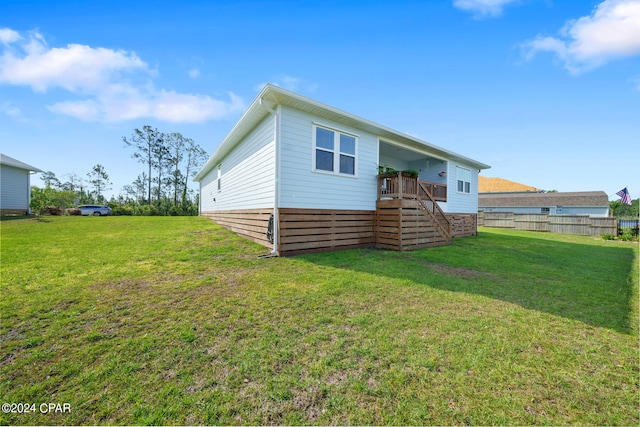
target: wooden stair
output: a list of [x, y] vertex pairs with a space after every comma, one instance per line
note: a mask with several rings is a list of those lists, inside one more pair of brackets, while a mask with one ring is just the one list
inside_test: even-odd
[[420, 183], [418, 197], [385, 199], [378, 200], [376, 215], [376, 247], [387, 249], [403, 251], [419, 249], [429, 247], [447, 245], [451, 243], [451, 224], [446, 216], [425, 186]]

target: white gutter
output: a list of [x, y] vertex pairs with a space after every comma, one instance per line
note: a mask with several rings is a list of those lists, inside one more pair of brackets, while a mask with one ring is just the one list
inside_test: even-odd
[[[265, 257], [277, 256], [278, 252], [278, 235], [279, 213], [278, 208], [279, 204], [280, 184], [280, 161], [281, 157], [280, 152], [279, 130], [280, 122], [280, 114], [268, 106], [263, 102], [264, 98], [260, 97], [259, 102], [259, 106], [273, 115], [274, 119], [274, 127], [275, 161], [274, 182], [275, 186], [274, 191], [274, 204], [273, 239], [273, 248], [270, 254]], [[280, 109], [279, 105], [277, 108]]]

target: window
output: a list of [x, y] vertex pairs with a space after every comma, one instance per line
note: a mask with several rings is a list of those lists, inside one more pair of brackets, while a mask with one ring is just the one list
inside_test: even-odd
[[467, 169], [456, 167], [457, 177], [457, 191], [463, 193], [470, 193], [471, 179], [471, 171]]
[[217, 188], [220, 193], [221, 190], [221, 165], [218, 165], [217, 170]]
[[314, 170], [354, 176], [356, 175], [356, 150], [357, 140], [355, 136], [318, 126], [314, 126]]
[[541, 214], [549, 214], [550, 212], [550, 208], [548, 207], [542, 207], [541, 210]]

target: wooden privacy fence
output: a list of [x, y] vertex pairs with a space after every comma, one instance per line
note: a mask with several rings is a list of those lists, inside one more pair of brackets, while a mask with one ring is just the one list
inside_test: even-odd
[[508, 212], [485, 212], [481, 210], [478, 214], [478, 225], [481, 226], [499, 228], [509, 228], [521, 230], [547, 232], [560, 234], [589, 235], [597, 236], [605, 234], [617, 235], [617, 226], [616, 219], [612, 217], [592, 217], [584, 215], [558, 215]]

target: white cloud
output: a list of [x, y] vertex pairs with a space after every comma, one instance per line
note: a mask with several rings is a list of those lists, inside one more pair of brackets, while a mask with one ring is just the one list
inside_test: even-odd
[[189, 70], [188, 74], [190, 78], [195, 79], [199, 77], [201, 73], [199, 69], [195, 68], [193, 68]]
[[0, 84], [28, 86], [38, 93], [54, 88], [61, 88], [70, 93], [85, 98], [57, 102], [47, 107], [50, 111], [88, 121], [114, 121], [129, 120], [147, 117], [169, 122], [198, 122], [220, 119], [244, 109], [244, 104], [240, 98], [230, 92], [228, 101], [220, 100], [201, 94], [185, 94], [155, 88], [152, 81], [155, 72], [133, 52], [71, 44], [64, 47], [49, 48], [40, 33], [34, 32], [25, 38], [11, 29], [0, 29], [0, 39], [5, 47], [0, 56]]
[[0, 28], [0, 43], [7, 45], [12, 43], [20, 39], [21, 38], [18, 32], [15, 31], [7, 28]]
[[495, 16], [501, 15], [504, 7], [511, 3], [517, 2], [520, 0], [454, 0], [453, 3], [455, 7], [466, 11], [474, 13], [476, 17]]
[[539, 35], [534, 39], [522, 44], [525, 56], [528, 60], [533, 58], [538, 52], [550, 52], [555, 54], [563, 63], [566, 69], [573, 74], [578, 74], [598, 67], [617, 58], [640, 55], [640, 0], [605, 0], [596, 7], [591, 15], [568, 21], [560, 31], [560, 38]]
[[0, 104], [0, 112], [7, 115], [7, 116], [14, 117], [19, 117], [21, 113], [21, 111], [19, 107], [14, 106], [11, 102], [7, 101]]
[[133, 91], [124, 96], [116, 95], [102, 95], [96, 99], [59, 102], [48, 107], [52, 112], [71, 116], [84, 121], [101, 121], [112, 122], [135, 119], [145, 117], [151, 117], [162, 121], [178, 123], [193, 123], [221, 119], [245, 109], [245, 105], [241, 98], [230, 92], [228, 101], [219, 100], [205, 95], [183, 94], [172, 91], [161, 90], [148, 93], [137, 91]]

